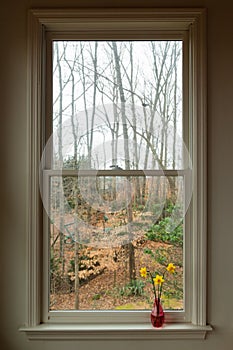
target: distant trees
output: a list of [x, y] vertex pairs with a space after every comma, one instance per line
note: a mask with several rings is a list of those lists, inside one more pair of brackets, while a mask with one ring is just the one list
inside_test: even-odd
[[[96, 41], [55, 41], [53, 52], [54, 56], [53, 67], [53, 129], [56, 134], [57, 144], [54, 156], [54, 166], [62, 168], [67, 159], [72, 158], [70, 169], [110, 169], [110, 166], [121, 166], [124, 170], [153, 169], [177, 169], [182, 161], [182, 151], [178, 147], [178, 132], [182, 134], [182, 43], [177, 41], [157, 41], [137, 42], [127, 41], [123, 42], [111, 41], [100, 42]], [[133, 221], [132, 201], [130, 196], [127, 200], [127, 209], [129, 265], [129, 280], [135, 280], [135, 262], [132, 230], [130, 225]], [[143, 180], [136, 177], [134, 199], [136, 204], [146, 205], [146, 176]], [[64, 261], [64, 202], [60, 198], [60, 258]], [[75, 260], [76, 278], [75, 288], [77, 293], [75, 307], [78, 308], [78, 293], [79, 245], [76, 241], [75, 248], [76, 256]], [[176, 203], [176, 181], [175, 177], [168, 177], [171, 202]], [[78, 199], [78, 181], [72, 181], [72, 191]], [[78, 218], [80, 204], [76, 200], [74, 211]], [[116, 199], [116, 187], [113, 180], [114, 197]], [[76, 228], [78, 231], [78, 220], [75, 221]], [[133, 195], [128, 189], [127, 196]], [[131, 179], [128, 175], [129, 184]], [[157, 179], [158, 183], [163, 180]]]

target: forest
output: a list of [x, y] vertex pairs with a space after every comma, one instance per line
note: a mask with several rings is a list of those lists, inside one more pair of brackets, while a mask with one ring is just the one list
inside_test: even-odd
[[46, 112], [51, 116], [47, 143], [41, 162], [42, 170], [47, 170], [44, 179], [43, 204], [48, 216], [47, 227], [49, 234], [49, 301], [51, 310], [136, 309], [150, 309], [153, 303], [153, 292], [150, 284], [140, 277], [139, 269], [146, 266], [150, 271], [160, 273], [171, 261], [176, 267], [175, 275], [167, 276], [164, 285], [163, 302], [166, 309], [183, 309], [184, 286], [183, 263], [183, 249], [185, 233], [184, 219], [190, 201], [191, 185], [187, 188], [186, 173], [192, 166], [185, 142], [187, 131], [184, 127], [183, 102], [183, 54], [182, 41], [54, 41], [52, 45], [52, 60], [51, 90], [53, 104]]

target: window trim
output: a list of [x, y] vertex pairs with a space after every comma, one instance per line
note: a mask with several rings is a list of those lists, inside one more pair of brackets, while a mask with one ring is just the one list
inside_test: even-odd
[[[207, 213], [206, 202], [207, 198], [206, 173], [206, 66], [206, 30], [205, 25], [206, 13], [205, 9], [157, 9], [153, 8], [141, 9], [36, 9], [29, 11], [28, 32], [28, 167], [27, 238], [27, 318], [25, 326], [20, 329], [26, 332], [30, 339], [103, 339], [107, 338], [116, 339], [142, 339], [171, 338], [175, 339], [188, 338], [204, 338], [207, 331], [212, 328], [206, 324], [206, 286], [207, 274], [206, 270], [207, 240]], [[192, 276], [192, 290], [191, 323], [168, 324], [163, 329], [154, 331], [146, 322], [142, 324], [100, 324], [92, 325], [88, 323], [68, 325], [62, 324], [46, 324], [42, 322], [42, 277], [43, 271], [41, 254], [42, 248], [41, 234], [42, 230], [41, 204], [39, 186], [39, 167], [44, 141], [44, 129], [43, 120], [45, 99], [43, 93], [43, 66], [44, 58], [42, 54], [45, 50], [45, 32], [55, 32], [64, 37], [71, 37], [74, 29], [84, 33], [85, 39], [90, 36], [93, 40], [96, 32], [97, 40], [103, 34], [105, 38], [118, 39], [127, 39], [130, 31], [131, 38], [145, 39], [147, 31], [151, 38], [151, 33], [168, 36], [174, 35], [174, 28], [178, 35], [186, 33], [190, 41], [189, 50], [190, 59], [189, 72], [189, 85], [187, 89], [187, 97], [189, 101], [189, 112], [192, 116], [192, 131], [193, 139], [190, 146], [193, 158], [194, 189], [192, 204], [195, 225], [192, 228], [194, 235], [189, 243], [192, 250], [192, 259], [185, 270], [185, 274]]]

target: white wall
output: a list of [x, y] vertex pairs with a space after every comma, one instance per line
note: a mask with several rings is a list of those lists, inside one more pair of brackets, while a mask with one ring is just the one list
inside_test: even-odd
[[[1, 0], [0, 7], [0, 51], [0, 151], [1, 171], [0, 192], [1, 196], [0, 207], [1, 224], [0, 231], [0, 346], [2, 350], [42, 350], [81, 349], [112, 350], [119, 349], [138, 350], [146, 346], [152, 348], [180, 350], [194, 349], [205, 350], [233, 350], [233, 253], [233, 214], [232, 210], [233, 194], [232, 178], [233, 168], [232, 154], [233, 145], [233, 0], [169, 0], [110, 0], [43, 0]], [[26, 315], [25, 302], [26, 207], [26, 143], [27, 125], [26, 102], [26, 84], [27, 10], [32, 7], [101, 7], [109, 6], [128, 7], [134, 6], [143, 7], [170, 7], [174, 6], [185, 7], [206, 7], [208, 11], [208, 186], [209, 192], [208, 225], [208, 322], [214, 327], [214, 331], [203, 341], [147, 341], [145, 344], [139, 341], [112, 341], [48, 342], [28, 342], [25, 335], [17, 331], [18, 327], [24, 324]]]

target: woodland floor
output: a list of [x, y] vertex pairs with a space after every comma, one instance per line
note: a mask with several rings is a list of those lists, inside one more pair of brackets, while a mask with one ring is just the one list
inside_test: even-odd
[[[117, 261], [112, 258], [116, 252], [112, 249], [107, 252], [103, 249], [93, 252], [100, 265], [102, 272], [86, 283], [82, 284], [79, 289], [79, 310], [94, 310], [135, 309], [151, 309], [154, 300], [152, 288], [150, 283], [145, 284], [143, 295], [129, 295], [128, 291], [126, 287], [129, 281], [127, 274], [127, 262], [124, 255], [120, 256], [120, 250]], [[165, 309], [183, 309], [182, 281], [183, 279], [182, 256], [182, 247], [167, 244], [159, 242], [149, 241], [145, 241], [135, 245], [135, 257], [136, 267], [135, 265], [137, 279], [143, 280], [140, 276], [139, 271], [141, 267], [145, 266], [151, 270], [163, 273], [167, 264], [172, 261], [176, 266], [176, 275], [165, 275], [164, 292], [162, 297], [163, 303]], [[70, 310], [74, 309], [75, 301], [75, 294], [73, 290], [68, 291], [54, 290], [55, 292], [50, 295], [50, 310]], [[144, 252], [145, 247], [157, 253], [159, 259], [155, 261], [149, 255]]]

